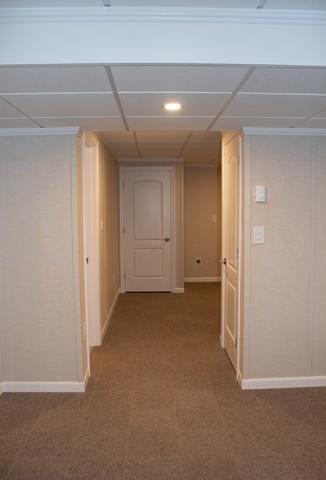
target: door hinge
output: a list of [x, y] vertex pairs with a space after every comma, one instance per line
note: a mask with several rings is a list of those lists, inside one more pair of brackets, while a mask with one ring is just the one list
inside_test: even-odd
[[238, 346], [238, 341], [239, 340], [235, 339], [235, 347], [237, 350]]
[[86, 264], [89, 264], [89, 257], [86, 257]]

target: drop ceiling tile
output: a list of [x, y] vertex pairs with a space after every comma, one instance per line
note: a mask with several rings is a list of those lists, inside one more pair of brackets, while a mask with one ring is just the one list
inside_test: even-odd
[[246, 82], [242, 88], [241, 92], [276, 93], [303, 93], [326, 94], [326, 68], [257, 68]]
[[40, 67], [0, 67], [0, 94], [9, 93], [26, 93], [49, 92], [111, 92], [110, 85], [104, 67], [94, 66], [42, 66]]
[[38, 128], [38, 127], [35, 123], [30, 120], [26, 118], [0, 118], [0, 128]]
[[197, 148], [204, 148], [211, 147], [216, 148], [218, 144], [220, 141], [220, 136], [215, 132], [195, 131], [192, 135], [189, 142], [188, 147]]
[[206, 129], [210, 124], [214, 118], [213, 116], [201, 116], [189, 117], [181, 116], [177, 117], [157, 116], [148, 116], [144, 117], [140, 116], [136, 116], [132, 117], [128, 117], [127, 119], [129, 127], [134, 130], [197, 130]]
[[326, 4], [325, 0], [268, 0], [265, 8], [278, 9], [296, 9], [317, 10], [326, 10]]
[[248, 69], [244, 67], [186, 66], [118, 66], [112, 68], [113, 75], [119, 92], [232, 92], [244, 76]]
[[188, 131], [173, 131], [169, 132], [165, 131], [141, 131], [137, 133], [137, 137], [140, 142], [144, 142], [154, 144], [174, 144], [172, 145], [179, 144], [185, 142], [190, 132]]
[[122, 130], [121, 131], [111, 132], [106, 132], [101, 134], [101, 138], [102, 138], [106, 141], [110, 142], [111, 145], [120, 146], [126, 146], [124, 147], [130, 146], [134, 147], [135, 144], [134, 135], [132, 131], [128, 131]]
[[277, 128], [290, 128], [304, 119], [300, 118], [273, 117], [232, 117], [224, 116], [217, 120], [214, 124], [212, 128], [213, 131], [238, 130], [244, 127], [254, 127]]
[[326, 107], [326, 96], [300, 95], [287, 95], [253, 94], [238, 94], [231, 103], [225, 112], [225, 116], [242, 116], [247, 117], [258, 116], [273, 117], [271, 116], [288, 117], [307, 117], [321, 110]]
[[299, 127], [297, 128], [319, 128], [326, 129], [326, 118], [319, 118], [313, 117], [315, 118], [311, 118], [297, 126]]
[[120, 117], [33, 117], [36, 121], [45, 127], [75, 126], [78, 126], [84, 129], [96, 131], [117, 130], [121, 130], [124, 126], [122, 121]]
[[[172, 94], [160, 93], [135, 93], [125, 94], [120, 94], [120, 96], [124, 111], [127, 116], [146, 116], [144, 115], [156, 116], [161, 115], [165, 117], [190, 116], [214, 116], [219, 112], [230, 95], [222, 94], [188, 94], [176, 93]], [[163, 107], [166, 102], [172, 102], [172, 101], [181, 103], [182, 109], [179, 113], [169, 114], [164, 111]]]
[[71, 117], [94, 116], [119, 116], [119, 112], [116, 106], [115, 100], [113, 95], [109, 93], [77, 94], [29, 94], [5, 95], [4, 98], [8, 99], [11, 103], [17, 107], [22, 111], [32, 117], [62, 117], [67, 116]]
[[23, 114], [21, 114], [15, 109], [7, 103], [4, 100], [0, 99], [0, 118], [16, 118], [23, 117]]
[[177, 157], [179, 153], [180, 149], [176, 148], [158, 148], [142, 147], [141, 150], [141, 154], [142, 158], [177, 158]]

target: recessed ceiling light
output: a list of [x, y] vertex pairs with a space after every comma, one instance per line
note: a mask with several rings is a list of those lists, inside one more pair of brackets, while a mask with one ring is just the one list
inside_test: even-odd
[[176, 112], [180, 110], [181, 108], [181, 104], [177, 102], [169, 102], [165, 104], [164, 105], [164, 109], [171, 112]]

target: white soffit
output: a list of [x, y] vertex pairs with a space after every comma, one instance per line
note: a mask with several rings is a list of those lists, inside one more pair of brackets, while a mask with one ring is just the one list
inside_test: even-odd
[[107, 117], [103, 116], [104, 117], [35, 117], [35, 120], [41, 125], [45, 127], [73, 126], [78, 126], [83, 129], [90, 130], [94, 130], [98, 132], [110, 130], [122, 130], [124, 127], [121, 117], [111, 116]]
[[265, 7], [265, 9], [286, 9], [307, 10], [326, 10], [326, 4], [325, 0], [267, 0]]
[[23, 128], [39, 128], [35, 123], [27, 118], [0, 118], [0, 128], [10, 129]]
[[[225, 94], [195, 93], [197, 94], [175, 92], [177, 93], [126, 93], [120, 94], [122, 105], [126, 116], [142, 116], [146, 115], [153, 116], [173, 116], [174, 118], [180, 115], [188, 116], [215, 115], [222, 107], [230, 96]], [[180, 113], [172, 115], [165, 112], [163, 107], [166, 102], [176, 102], [181, 103], [182, 107]]]
[[24, 93], [57, 92], [111, 92], [111, 88], [104, 67], [94, 66], [43, 66], [39, 67], [0, 67], [0, 95], [8, 93]]
[[326, 68], [321, 69], [317, 68], [257, 68], [244, 85], [241, 90], [241, 92], [274, 93], [293, 93], [316, 94], [326, 94]]
[[0, 118], [15, 118], [24, 117], [24, 115], [19, 113], [17, 110], [7, 103], [4, 100], [0, 99]]
[[306, 95], [252, 94], [239, 93], [234, 99], [225, 111], [223, 115], [230, 116], [262, 116], [267, 117], [271, 116], [288, 117], [307, 117], [326, 108], [326, 96], [310, 95]]
[[113, 95], [109, 93], [89, 93], [85, 94], [77, 93], [70, 93], [68, 94], [19, 94], [3, 95], [3, 97], [30, 116], [35, 117], [54, 117], [73, 116], [77, 117], [82, 116], [115, 116], [120, 115]]
[[231, 117], [223, 116], [216, 121], [212, 127], [213, 131], [239, 130], [243, 127], [253, 127], [290, 128], [305, 120], [304, 118], [297, 118], [275, 117]]
[[111, 68], [119, 92], [232, 92], [243, 77], [248, 69], [244, 67], [189, 66], [120, 66]]

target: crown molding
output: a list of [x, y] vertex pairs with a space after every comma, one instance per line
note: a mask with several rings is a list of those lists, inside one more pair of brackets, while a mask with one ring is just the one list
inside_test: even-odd
[[302, 25], [326, 25], [326, 12], [319, 10], [281, 10], [275, 9], [271, 10], [242, 8], [212, 8], [154, 7], [82, 7], [46, 8], [0, 8], [0, 23], [98, 23], [127, 22], [158, 22], [225, 23], [236, 24], [240, 23], [259, 24]]
[[0, 136], [31, 136], [54, 135], [78, 135], [80, 131], [80, 127], [62, 127], [44, 128], [40, 128], [34, 127], [36, 128], [0, 128]]
[[277, 128], [249, 127], [245, 127], [241, 129], [243, 133], [249, 135], [276, 135], [297, 136], [326, 136], [326, 129], [312, 128]]

